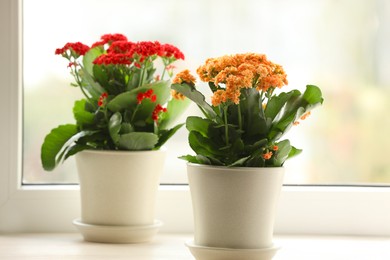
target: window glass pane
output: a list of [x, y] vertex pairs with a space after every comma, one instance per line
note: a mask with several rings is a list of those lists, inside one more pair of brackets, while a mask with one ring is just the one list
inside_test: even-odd
[[[87, 44], [95, 42], [103, 33], [124, 33], [131, 41], [153, 40], [176, 45], [184, 52], [187, 60], [177, 63], [177, 72], [187, 67], [194, 72], [208, 57], [247, 52], [265, 53], [270, 60], [283, 65], [288, 75], [289, 86], [286, 90], [296, 88], [303, 90], [306, 84], [320, 85], [324, 93], [325, 101], [323, 106], [313, 111], [311, 116], [287, 134], [293, 145], [303, 149], [303, 153], [286, 164], [287, 171], [285, 181], [290, 184], [385, 184], [390, 182], [390, 165], [385, 152], [390, 145], [390, 120], [387, 114], [390, 109], [390, 3], [385, 0], [320, 0], [316, 1], [225, 0], [112, 0], [108, 1], [82, 0], [52, 1], [48, 0], [24, 0], [24, 23], [24, 160], [24, 183], [76, 183], [77, 179], [73, 158], [53, 172], [43, 172], [40, 163], [40, 147], [44, 137], [52, 128], [60, 124], [73, 123], [72, 111], [73, 101], [82, 97], [78, 89], [68, 86], [72, 79], [67, 70], [65, 59], [54, 55], [54, 50], [68, 42], [80, 41]], [[180, 155], [190, 153], [186, 130], [182, 129], [168, 144], [169, 156], [162, 181], [166, 183], [186, 183], [185, 162], [176, 158]], [[186, 115], [198, 113], [196, 107], [191, 107]]]

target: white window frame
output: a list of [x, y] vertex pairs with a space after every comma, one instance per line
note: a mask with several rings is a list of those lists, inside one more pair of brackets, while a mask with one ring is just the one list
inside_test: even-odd
[[[63, 232], [76, 231], [71, 223], [73, 219], [78, 217], [80, 213], [79, 193], [77, 185], [42, 185], [26, 186], [21, 184], [22, 124], [22, 47], [21, 0], [1, 0], [0, 5], [0, 73], [0, 115], [1, 121], [0, 138], [0, 232]], [[283, 186], [275, 229], [276, 233], [293, 234], [386, 235], [390, 235], [390, 187], [355, 187], [333, 186]], [[193, 226], [191, 199], [188, 186], [172, 186], [160, 186], [158, 195], [157, 218], [161, 219], [165, 224], [161, 232], [192, 232]]]

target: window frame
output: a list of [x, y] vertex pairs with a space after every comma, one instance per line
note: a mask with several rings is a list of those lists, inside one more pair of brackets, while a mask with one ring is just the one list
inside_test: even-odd
[[[0, 4], [0, 34], [2, 38], [0, 52], [0, 89], [3, 97], [0, 103], [0, 115], [3, 121], [0, 138], [0, 164], [2, 168], [0, 172], [0, 233], [15, 232], [73, 232], [77, 230], [71, 224], [73, 219], [79, 217], [80, 209], [79, 189], [77, 185], [22, 185], [21, 179], [22, 165], [22, 65], [22, 13], [21, 8], [23, 0], [2, 0]], [[320, 186], [308, 186], [283, 186], [275, 228], [275, 233], [290, 234], [375, 235], [390, 235], [390, 187]], [[191, 200], [188, 185], [161, 185], [158, 192], [157, 217], [165, 223], [161, 232], [192, 232], [193, 224]]]

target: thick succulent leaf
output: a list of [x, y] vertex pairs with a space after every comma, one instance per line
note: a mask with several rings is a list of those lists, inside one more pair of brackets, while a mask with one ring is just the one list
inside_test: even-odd
[[303, 151], [300, 149], [295, 148], [297, 147], [291, 146], [291, 149], [288, 155], [287, 159], [289, 159], [298, 155]]
[[122, 123], [120, 130], [120, 134], [124, 134], [128, 133], [133, 132], [135, 131], [134, 127], [129, 123]]
[[43, 168], [47, 171], [53, 170], [57, 165], [61, 158], [57, 158], [63, 148], [78, 132], [77, 126], [72, 124], [65, 125], [61, 125], [56, 128], [52, 129], [51, 131], [45, 138], [41, 148], [41, 160]]
[[232, 167], [239, 167], [244, 166], [245, 162], [251, 157], [249, 156], [241, 158], [229, 165], [227, 166]]
[[275, 144], [278, 146], [277, 156], [274, 156], [273, 159], [274, 160], [273, 163], [274, 166], [279, 167], [283, 165], [289, 154], [292, 148], [290, 144], [289, 140], [284, 140]]
[[304, 93], [298, 96], [293, 95], [285, 104], [282, 110], [275, 118], [272, 124], [272, 127], [269, 133], [268, 138], [271, 140], [278, 140], [292, 125], [298, 118], [318, 105], [322, 104], [323, 100], [321, 90], [317, 87], [313, 85], [307, 85]]
[[191, 163], [200, 163], [197, 158], [196, 156], [190, 155], [186, 155], [178, 157], [180, 159], [185, 160]]
[[161, 114], [159, 121], [159, 129], [167, 129], [169, 128], [178, 121], [178, 120], [186, 110], [191, 103], [191, 102], [187, 97], [183, 100], [178, 100], [173, 98], [168, 102], [167, 107], [167, 112]]
[[159, 132], [159, 138], [158, 142], [155, 147], [155, 148], [159, 149], [162, 146], [178, 131], [184, 124], [184, 123], [180, 124], [179, 124], [172, 128], [168, 130], [163, 130]]
[[245, 150], [251, 153], [256, 152], [254, 151], [262, 150], [260, 149], [264, 147], [268, 144], [268, 140], [266, 139], [262, 139], [258, 141], [253, 144], [250, 144], [245, 147]]
[[122, 149], [134, 151], [143, 150], [151, 150], [154, 148], [158, 141], [158, 136], [155, 134], [147, 132], [132, 132], [130, 133], [121, 135], [118, 144], [118, 146]]
[[270, 118], [273, 120], [279, 114], [286, 103], [291, 97], [295, 96], [299, 96], [301, 94], [298, 90], [294, 90], [287, 93], [282, 93], [278, 95], [272, 96], [267, 103], [267, 105], [264, 112], [266, 117]]
[[75, 154], [84, 150], [91, 149], [91, 146], [87, 145], [74, 143], [67, 148], [65, 154], [64, 152], [64, 156], [63, 160], [65, 160], [69, 157], [75, 155]]
[[251, 155], [245, 162], [245, 167], [264, 167], [265, 163], [265, 161], [262, 156], [262, 150], [255, 150]]
[[73, 109], [73, 111], [74, 117], [77, 123], [77, 125], [81, 126], [81, 127], [85, 125], [92, 125], [94, 122], [94, 113], [92, 113], [86, 110], [86, 105], [87, 101], [84, 99], [83, 99], [75, 102]]
[[152, 102], [148, 99], [143, 100], [139, 107], [137, 111], [136, 117], [143, 119], [151, 116], [152, 112], [157, 104], [165, 104], [168, 100], [170, 96], [170, 90], [169, 86], [170, 82], [168, 81], [158, 81], [151, 84], [146, 85], [118, 95], [110, 101], [107, 105], [110, 110], [114, 112], [118, 112], [127, 109], [134, 109], [137, 104], [137, 97], [138, 93], [145, 92], [150, 89], [153, 89], [154, 94], [157, 96], [156, 102]]
[[52, 129], [51, 131], [45, 138], [41, 148], [41, 159], [42, 165], [45, 170], [50, 171], [54, 169], [57, 165], [74, 153], [71, 149], [72, 145], [79, 139], [85, 136], [89, 135], [93, 135], [97, 131], [79, 131], [76, 125], [70, 124], [65, 125], [61, 125], [56, 128]]
[[105, 89], [97, 82], [93, 79], [93, 78], [84, 67], [81, 67], [81, 71], [83, 79], [86, 80], [84, 88], [87, 89], [87, 90], [93, 98], [97, 100], [100, 96], [101, 94], [105, 92]]
[[[209, 126], [213, 126], [216, 124], [211, 120], [195, 116], [189, 116], [186, 121], [186, 127], [189, 132], [194, 131], [198, 132], [204, 136], [209, 138], [213, 136], [210, 131], [216, 128], [212, 128]], [[215, 133], [218, 131], [214, 131]]]
[[212, 140], [203, 136], [199, 133], [195, 131], [191, 131], [189, 134], [189, 143], [191, 147], [196, 154], [205, 156], [218, 159], [217, 158], [225, 155], [225, 152], [218, 150], [220, 146], [215, 144]]
[[186, 83], [181, 83], [183, 84], [172, 84], [172, 88], [185, 96], [197, 104], [201, 110], [208, 119], [221, 121], [222, 123], [222, 119], [219, 117], [217, 115], [213, 108], [205, 101], [205, 97], [202, 93], [195, 89], [195, 87], [190, 85]]
[[110, 133], [111, 138], [116, 145], [119, 141], [120, 137], [119, 133], [121, 129], [122, 119], [121, 113], [117, 112], [113, 114], [110, 119], [108, 125], [109, 135]]
[[88, 52], [86, 52], [83, 58], [83, 65], [86, 71], [87, 72], [91, 75], [93, 75], [93, 66], [94, 66], [93, 62], [96, 58], [102, 54], [103, 54], [103, 49], [100, 47], [96, 47], [88, 50]]
[[[268, 125], [267, 120], [261, 108], [260, 109], [261, 104], [260, 95], [256, 89], [242, 89], [242, 98], [240, 102], [241, 109], [241, 113], [244, 123], [243, 127], [246, 131], [243, 137], [247, 140], [253, 140], [253, 138], [258, 139], [265, 136], [268, 131], [269, 123]], [[238, 114], [238, 111], [234, 111], [233, 114]], [[233, 108], [237, 109], [237, 106], [230, 106]]]

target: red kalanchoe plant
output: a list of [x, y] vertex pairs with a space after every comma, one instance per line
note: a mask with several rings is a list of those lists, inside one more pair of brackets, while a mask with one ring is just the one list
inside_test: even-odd
[[[173, 63], [179, 59], [184, 59], [183, 53], [175, 46], [154, 41], [130, 42], [123, 34], [106, 34], [98, 41], [89, 46], [79, 42], [66, 44], [63, 48], [56, 49], [54, 54], [63, 56], [67, 60], [67, 64], [75, 81], [71, 85], [80, 89], [85, 98], [81, 100], [76, 101], [73, 110], [76, 124], [61, 125], [50, 132], [46, 137], [42, 146], [41, 153], [42, 166], [46, 170], [51, 170], [68, 157], [85, 149], [112, 150], [154, 150], [159, 148], [184, 124], [172, 125], [189, 104], [188, 100], [171, 95], [171, 84], [169, 79], [172, 75]], [[163, 65], [159, 73], [155, 65], [156, 60], [161, 60]]]

